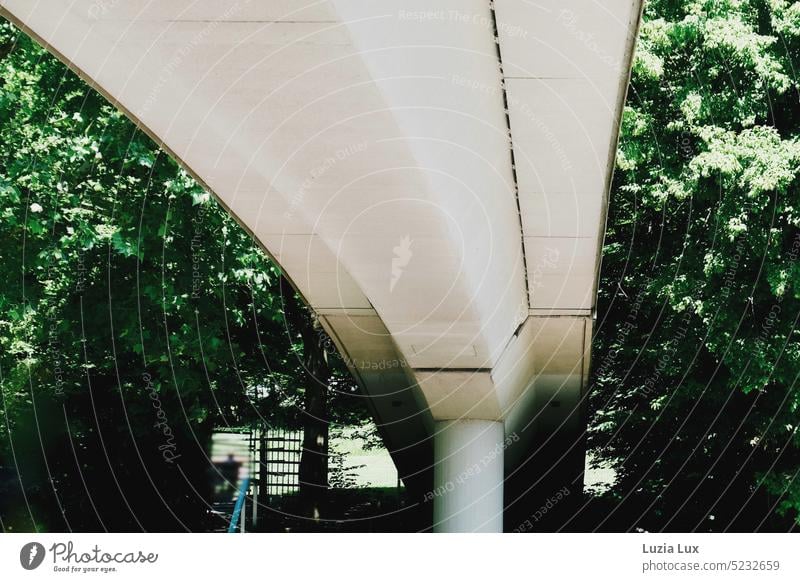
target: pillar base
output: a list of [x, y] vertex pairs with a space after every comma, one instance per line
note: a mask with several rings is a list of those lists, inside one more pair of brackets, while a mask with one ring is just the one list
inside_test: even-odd
[[461, 419], [435, 422], [434, 453], [434, 488], [431, 494], [434, 506], [434, 532], [503, 532], [504, 440], [504, 424], [497, 421]]

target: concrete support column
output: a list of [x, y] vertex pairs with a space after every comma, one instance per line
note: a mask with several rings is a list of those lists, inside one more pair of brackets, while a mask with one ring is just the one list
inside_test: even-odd
[[503, 532], [504, 447], [504, 426], [502, 422], [483, 420], [465, 420], [436, 421], [434, 444], [434, 487], [433, 494], [434, 532]]

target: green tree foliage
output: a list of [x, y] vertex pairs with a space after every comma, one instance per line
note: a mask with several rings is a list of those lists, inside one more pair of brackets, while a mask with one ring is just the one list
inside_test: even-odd
[[800, 451], [798, 374], [800, 370], [800, 186], [800, 106], [796, 66], [800, 52], [800, 4], [779, 0], [652, 0], [647, 2], [623, 121], [604, 257], [598, 326], [594, 355], [589, 443], [597, 461], [611, 464], [618, 474], [615, 486], [603, 497], [607, 503], [594, 525], [605, 529], [690, 530], [784, 530], [790, 528], [800, 509]]
[[[279, 272], [253, 241], [199, 185], [134, 125], [68, 69], [4, 21], [0, 29], [0, 257], [4, 277], [0, 290], [0, 376], [3, 428], [0, 441], [0, 526], [9, 530], [174, 530], [202, 528], [207, 502], [208, 440], [213, 425], [238, 426], [262, 417], [273, 424], [302, 425], [304, 389], [316, 383], [305, 370], [301, 334], [284, 320]], [[365, 409], [341, 363], [334, 361], [331, 380], [334, 420], [353, 421], [365, 418]], [[314, 346], [327, 345], [321, 330]], [[305, 325], [316, 329], [304, 311]]]

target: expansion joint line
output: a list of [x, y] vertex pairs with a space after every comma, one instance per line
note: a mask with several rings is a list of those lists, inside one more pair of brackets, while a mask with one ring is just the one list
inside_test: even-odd
[[525, 248], [524, 231], [519, 193], [519, 186], [517, 176], [513, 137], [511, 127], [509, 103], [501, 48], [494, 0], [489, 0], [489, 7], [496, 51], [500, 76], [500, 83], [506, 126], [513, 186], [519, 226], [521, 253], [523, 264], [526, 302], [530, 310], [530, 287], [528, 275], [527, 260]]

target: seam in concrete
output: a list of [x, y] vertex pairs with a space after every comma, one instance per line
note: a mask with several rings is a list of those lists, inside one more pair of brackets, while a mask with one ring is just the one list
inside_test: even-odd
[[473, 373], [477, 374], [484, 373], [490, 373], [493, 369], [484, 367], [478, 368], [426, 368], [423, 367], [419, 368], [413, 368], [413, 372], [434, 373]]
[[519, 194], [519, 187], [516, 169], [516, 164], [508, 98], [498, 29], [494, 1], [489, 0], [489, 9], [491, 17], [492, 29], [497, 55], [500, 78], [500, 84], [507, 130], [512, 177], [514, 189], [514, 195], [516, 204], [520, 235], [521, 254], [523, 262], [525, 289], [525, 297], [530, 309], [531, 294], [530, 291], [528, 273], [527, 260], [524, 241], [525, 236]]

